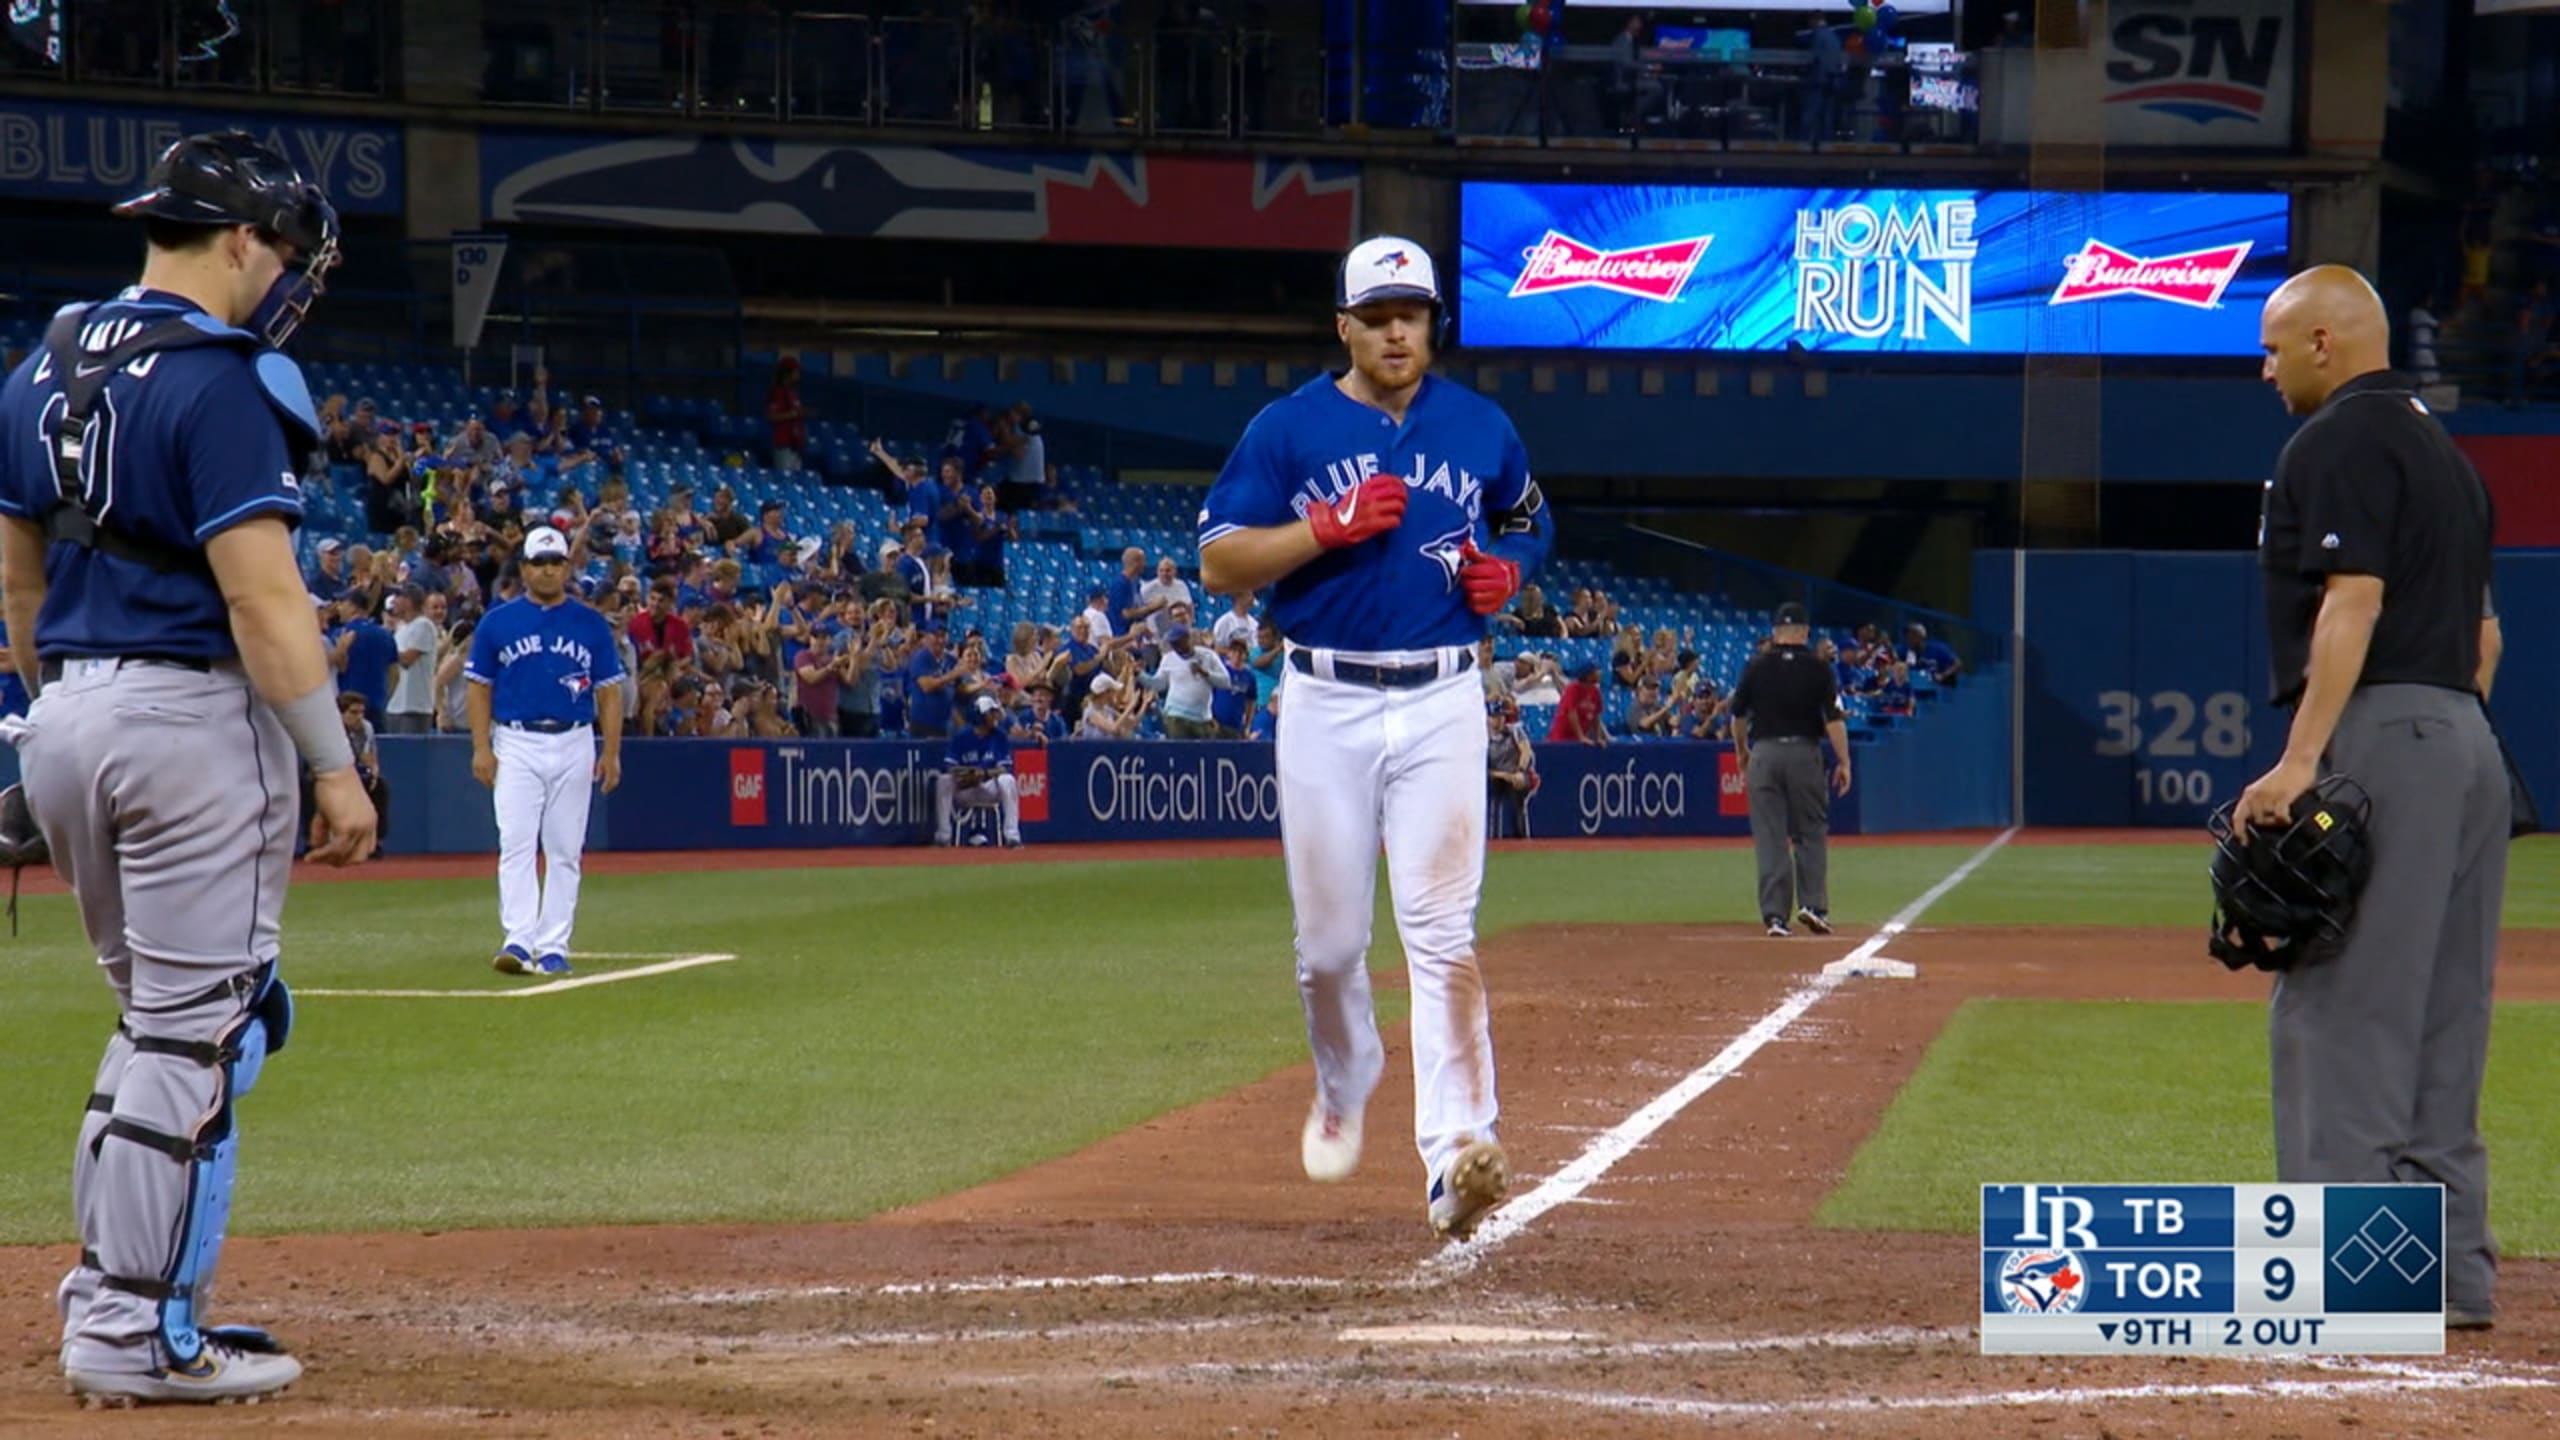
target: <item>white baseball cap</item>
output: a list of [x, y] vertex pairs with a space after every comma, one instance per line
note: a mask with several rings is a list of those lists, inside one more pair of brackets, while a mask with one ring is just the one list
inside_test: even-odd
[[1390, 300], [1422, 300], [1436, 304], [1442, 301], [1434, 264], [1428, 250], [1410, 239], [1389, 235], [1367, 239], [1347, 254], [1338, 277], [1337, 309], [1349, 309], [1371, 303]]
[[525, 558], [569, 558], [570, 546], [566, 537], [558, 530], [548, 526], [540, 526], [528, 532], [525, 538], [523, 551]]

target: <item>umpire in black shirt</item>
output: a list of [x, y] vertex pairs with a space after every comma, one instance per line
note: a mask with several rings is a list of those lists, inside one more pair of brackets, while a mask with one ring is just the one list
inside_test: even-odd
[[2372, 875], [2339, 952], [2278, 975], [2269, 1018], [2278, 1175], [2283, 1182], [2438, 1182], [2446, 1188], [2446, 1301], [2449, 1326], [2484, 1327], [2493, 1317], [2496, 1252], [2487, 1217], [2487, 1163], [2477, 1121], [2491, 1021], [2491, 982], [2505, 878], [2511, 808], [2508, 774], [2482, 702], [2499, 640], [2489, 596], [2494, 521], [2485, 486], [2406, 379], [2387, 372], [2388, 324], [2380, 299], [2358, 273], [2325, 266], [2294, 277], [2267, 301], [2262, 319], [2263, 372], [2304, 423], [2283, 451], [2268, 489], [2261, 545], [2276, 702], [2294, 711], [2283, 758], [2236, 802], [2235, 826], [2284, 827], [2292, 805], [2327, 770], [2348, 776], [2371, 796]]
[[1773, 646], [1748, 665], [1731, 699], [1734, 744], [1745, 776], [1757, 860], [1760, 912], [1770, 937], [1786, 937], [1794, 920], [1818, 934], [1828, 934], [1827, 847], [1828, 805], [1820, 747], [1826, 733], [1838, 762], [1830, 778], [1830, 792], [1845, 795], [1851, 784], [1851, 762], [1835, 669], [1808, 649], [1809, 616], [1803, 606], [1789, 601], [1776, 611]]

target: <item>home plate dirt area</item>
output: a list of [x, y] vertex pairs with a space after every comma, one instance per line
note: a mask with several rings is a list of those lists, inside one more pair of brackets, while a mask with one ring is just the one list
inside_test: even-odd
[[[1846, 980], [1636, 1146], [1526, 1224], [1446, 1253], [1427, 1232], [1401, 1054], [1370, 1115], [1365, 1168], [1350, 1184], [1319, 1188], [1298, 1174], [1297, 1133], [1312, 1082], [1303, 1067], [998, 1182], [863, 1224], [320, 1236], [234, 1242], [226, 1257], [226, 1315], [273, 1323], [308, 1360], [309, 1378], [272, 1404], [218, 1413], [81, 1412], [60, 1391], [48, 1297], [68, 1248], [0, 1250], [14, 1360], [0, 1386], [0, 1436], [203, 1435], [251, 1431], [364, 1436], [1367, 1436], [1568, 1437], [1716, 1432], [1795, 1436], [2541, 1436], [2560, 1407], [2560, 1269], [2510, 1261], [2497, 1331], [2453, 1338], [2447, 1357], [2396, 1363], [1986, 1359], [1974, 1353], [1968, 1238], [1817, 1230], [1809, 1218], [1955, 1006], [1970, 996], [2238, 998], [2262, 992], [2206, 961], [2193, 932], [1925, 929], [1891, 942], [1918, 978]], [[1862, 935], [1779, 942], [1743, 930], [1570, 927], [1514, 933], [1487, 946], [1516, 1196], [1529, 1194], [1760, 1022]], [[2560, 997], [2560, 943], [2530, 933], [2509, 937], [2499, 990], [2510, 998]]]

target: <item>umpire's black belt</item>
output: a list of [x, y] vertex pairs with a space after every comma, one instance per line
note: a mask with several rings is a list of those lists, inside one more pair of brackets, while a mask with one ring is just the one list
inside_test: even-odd
[[560, 734], [584, 727], [583, 722], [552, 720], [533, 720], [529, 721], [497, 721], [499, 728], [547, 734]]
[[45, 657], [39, 661], [38, 676], [40, 684], [51, 685], [60, 679], [66, 662], [121, 661], [125, 663], [182, 668], [198, 673], [211, 674], [216, 663], [209, 658], [156, 654], [141, 654], [118, 656], [65, 654]]
[[1312, 652], [1304, 648], [1289, 651], [1290, 664], [1300, 673], [1350, 684], [1389, 689], [1413, 688], [1429, 684], [1472, 668], [1475, 656], [1472, 650], [1460, 650], [1453, 664], [1444, 665], [1440, 658], [1399, 664], [1375, 664], [1336, 657], [1330, 660], [1331, 677], [1322, 676]]

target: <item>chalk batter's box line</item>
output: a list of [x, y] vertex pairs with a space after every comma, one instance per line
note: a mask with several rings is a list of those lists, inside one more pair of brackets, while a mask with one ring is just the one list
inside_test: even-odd
[[[517, 1000], [552, 995], [591, 987], [669, 974], [684, 970], [736, 961], [740, 956], [726, 952], [709, 952], [677, 956], [657, 963], [591, 975], [576, 976], [517, 989], [494, 990], [472, 989], [443, 990], [376, 988], [294, 988], [295, 997], [430, 999], [435, 1000]], [[578, 955], [580, 959], [621, 958], [612, 954]]]

